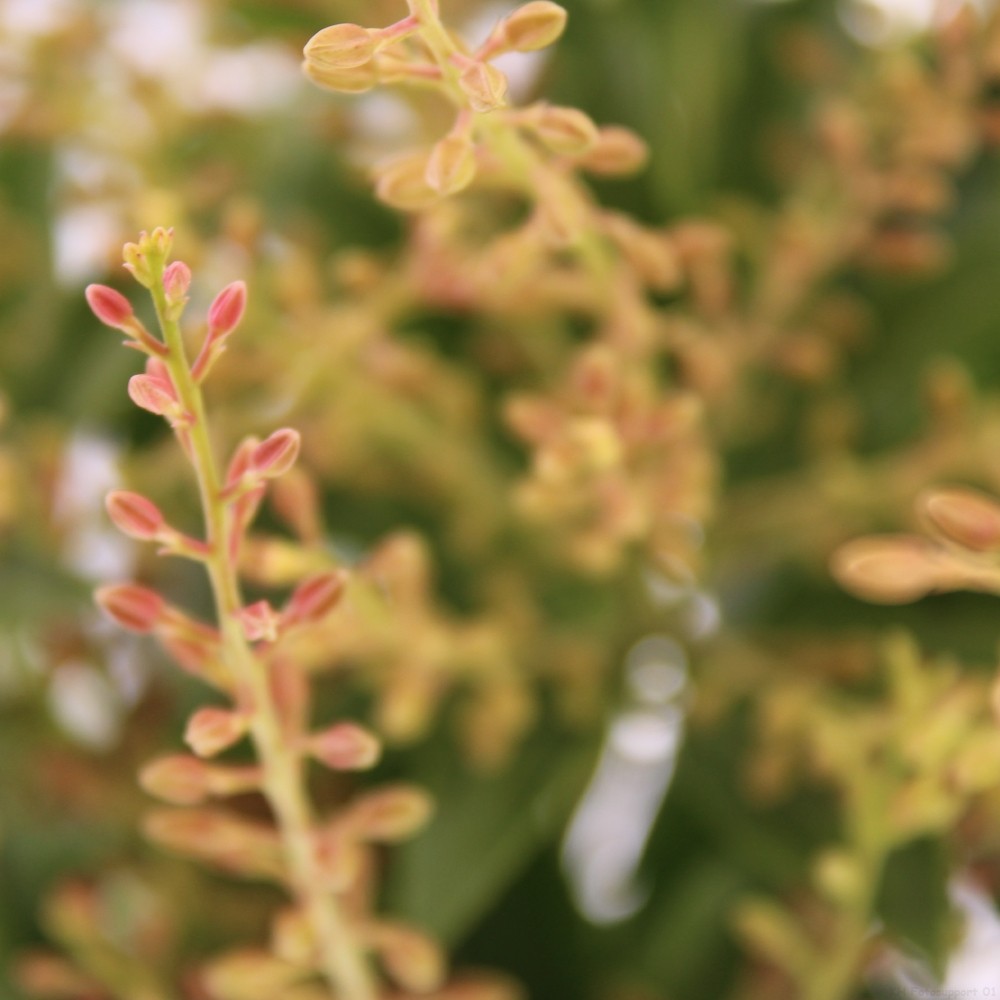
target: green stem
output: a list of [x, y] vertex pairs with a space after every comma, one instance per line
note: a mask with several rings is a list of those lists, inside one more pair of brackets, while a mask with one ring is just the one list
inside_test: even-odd
[[346, 917], [332, 894], [323, 888], [324, 877], [313, 839], [314, 819], [305, 788], [305, 778], [301, 754], [287, 738], [271, 693], [267, 667], [261, 662], [247, 642], [237, 617], [243, 605], [237, 570], [228, 557], [231, 522], [230, 507], [220, 499], [221, 479], [210, 441], [202, 392], [192, 376], [178, 322], [170, 318], [162, 281], [155, 281], [151, 289], [160, 325], [169, 353], [166, 363], [183, 408], [193, 420], [187, 432], [205, 520], [206, 540], [210, 548], [206, 563], [219, 620], [225, 659], [240, 689], [250, 700], [252, 737], [263, 772], [263, 791], [273, 811], [287, 860], [291, 888], [300, 906], [308, 914], [316, 939], [322, 971], [339, 1000], [375, 1000], [378, 992], [374, 975]]

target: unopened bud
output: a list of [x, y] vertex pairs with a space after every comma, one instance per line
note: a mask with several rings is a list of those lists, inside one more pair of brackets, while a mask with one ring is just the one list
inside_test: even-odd
[[448, 135], [437, 143], [433, 148], [425, 170], [425, 178], [428, 185], [441, 195], [450, 195], [458, 192], [469, 186], [475, 177], [476, 170], [475, 148], [469, 137], [462, 135]]
[[468, 98], [472, 110], [478, 113], [485, 113], [504, 107], [508, 86], [508, 80], [502, 72], [490, 63], [473, 60], [462, 72], [459, 78], [459, 85]]
[[189, 718], [184, 735], [184, 740], [199, 757], [205, 758], [214, 756], [233, 745], [243, 737], [248, 729], [249, 721], [243, 713], [214, 707], [206, 707], [198, 710]]
[[347, 575], [341, 570], [314, 575], [301, 583], [295, 589], [284, 610], [284, 621], [289, 624], [319, 621], [329, 614], [338, 603], [343, 595], [347, 581]]
[[230, 334], [242, 319], [245, 310], [247, 298], [247, 287], [244, 281], [234, 281], [220, 291], [210, 306], [208, 313], [209, 338], [215, 340]]
[[113, 491], [107, 495], [105, 502], [110, 518], [119, 530], [133, 538], [146, 541], [156, 540], [167, 527], [163, 516], [155, 504], [142, 495], [127, 491]]
[[162, 618], [166, 607], [164, 600], [158, 593], [148, 588], [134, 584], [122, 584], [102, 587], [95, 592], [95, 600], [102, 610], [120, 625], [126, 629], [140, 633], [147, 633], [152, 631]]
[[352, 771], [369, 769], [377, 763], [381, 754], [381, 746], [377, 737], [366, 729], [352, 722], [343, 722], [334, 725], [310, 737], [308, 747], [311, 755], [331, 769]]
[[379, 82], [373, 61], [351, 69], [337, 69], [320, 65], [307, 60], [303, 65], [303, 72], [312, 82], [321, 87], [335, 92], [354, 94], [369, 91]]
[[432, 800], [426, 792], [415, 786], [401, 784], [383, 787], [363, 795], [350, 805], [348, 812], [348, 823], [366, 840], [377, 842], [395, 842], [407, 839], [424, 827], [431, 817], [433, 810]]
[[545, 146], [555, 153], [569, 155], [576, 155], [584, 153], [596, 144], [599, 134], [596, 124], [584, 113], [574, 108], [562, 107], [542, 106], [531, 119], [533, 131]]
[[939, 553], [928, 541], [911, 536], [869, 536], [846, 544], [835, 553], [831, 562], [831, 570], [835, 578], [844, 588], [858, 596], [878, 603], [899, 604], [915, 601], [940, 588], [946, 581]]
[[369, 927], [365, 936], [377, 951], [382, 964], [390, 976], [407, 991], [417, 994], [429, 993], [441, 987], [447, 975], [447, 965], [443, 951], [435, 941], [413, 929], [399, 924], [379, 921]]
[[607, 176], [615, 176], [632, 174], [642, 168], [648, 160], [649, 152], [647, 144], [635, 133], [628, 129], [618, 126], [608, 126], [599, 129], [596, 142], [578, 162], [583, 169], [595, 174]]
[[377, 197], [383, 202], [391, 207], [405, 211], [417, 211], [428, 207], [438, 202], [441, 196], [428, 182], [427, 177], [429, 158], [424, 152], [395, 159], [390, 163], [378, 168], [375, 189]]
[[301, 442], [300, 434], [293, 429], [286, 428], [274, 432], [254, 449], [250, 457], [250, 465], [256, 474], [264, 479], [276, 478], [292, 467], [299, 453]]
[[370, 32], [362, 26], [349, 23], [343, 23], [327, 27], [314, 34], [304, 47], [303, 53], [307, 63], [320, 68], [338, 70], [358, 68], [371, 61], [375, 53], [375, 41]]
[[259, 641], [274, 642], [277, 638], [277, 631], [280, 620], [278, 616], [267, 600], [262, 600], [242, 608], [237, 614], [245, 636], [251, 642]]
[[133, 402], [139, 407], [159, 416], [172, 415], [178, 408], [179, 402], [171, 386], [156, 378], [147, 374], [136, 374], [131, 377], [128, 384], [128, 393]]
[[89, 306], [95, 315], [101, 322], [110, 327], [121, 330], [127, 330], [134, 317], [134, 312], [131, 304], [127, 298], [119, 292], [107, 286], [98, 284], [89, 284], [85, 290], [85, 296]]
[[143, 767], [139, 774], [139, 783], [146, 792], [172, 804], [179, 805], [194, 805], [205, 801], [210, 793], [209, 771], [206, 765], [196, 757], [185, 755], [173, 755], [157, 759]]
[[201, 970], [200, 979], [211, 1000], [265, 1000], [284, 995], [295, 985], [308, 977], [308, 969], [285, 961], [267, 952], [247, 948], [231, 952], [214, 959]]
[[567, 20], [567, 11], [560, 6], [548, 0], [534, 0], [516, 10], [502, 22], [503, 37], [506, 49], [524, 52], [533, 51], [547, 47], [557, 40], [564, 31]]
[[954, 488], [928, 491], [918, 502], [918, 507], [925, 516], [930, 525], [943, 537], [968, 549], [983, 552], [1000, 549], [1000, 504], [993, 498], [978, 491], [966, 488]]
[[163, 281], [164, 289], [169, 299], [174, 302], [183, 302], [191, 284], [192, 276], [190, 268], [183, 261], [174, 261], [166, 268], [163, 275]]

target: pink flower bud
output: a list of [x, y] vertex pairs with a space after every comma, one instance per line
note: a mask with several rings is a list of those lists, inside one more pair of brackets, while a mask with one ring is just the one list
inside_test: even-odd
[[207, 707], [198, 710], [190, 717], [184, 733], [184, 740], [199, 757], [212, 757], [233, 745], [244, 736], [248, 729], [249, 721], [242, 713], [214, 707]]
[[348, 809], [347, 821], [359, 836], [369, 841], [390, 843], [408, 839], [426, 825], [433, 812], [433, 802], [424, 790], [414, 785], [399, 784], [385, 786], [363, 795], [354, 801]]
[[180, 301], [186, 296], [191, 282], [192, 276], [190, 268], [183, 261], [175, 261], [166, 268], [163, 274], [163, 285], [168, 298], [174, 301]]
[[130, 302], [119, 292], [107, 286], [96, 284], [89, 284], [85, 290], [85, 296], [92, 311], [101, 322], [110, 327], [122, 330], [127, 328], [134, 315]]
[[312, 736], [308, 743], [310, 754], [329, 768], [336, 770], [367, 770], [376, 764], [381, 754], [381, 746], [377, 737], [366, 729], [352, 722], [343, 722], [334, 725]]
[[247, 287], [243, 281], [236, 281], [226, 286], [216, 297], [209, 309], [208, 316], [209, 336], [213, 341], [230, 334], [239, 323], [245, 311], [247, 296]]
[[255, 448], [250, 458], [252, 469], [263, 478], [276, 478], [288, 470], [294, 464], [300, 448], [301, 440], [299, 433], [292, 429], [285, 428], [274, 432]]
[[113, 620], [126, 629], [141, 633], [151, 632], [161, 620], [165, 610], [165, 603], [158, 593], [148, 588], [134, 584], [104, 586], [95, 591], [95, 601]]
[[194, 805], [205, 801], [210, 793], [210, 772], [206, 765], [195, 757], [184, 755], [172, 755], [155, 760], [141, 769], [139, 776], [139, 783], [146, 792], [172, 804], [181, 805]]
[[241, 609], [238, 615], [245, 637], [251, 642], [261, 640], [272, 642], [277, 639], [277, 629], [280, 619], [271, 606], [266, 600], [261, 600]]
[[333, 571], [312, 576], [301, 583], [294, 591], [284, 611], [284, 619], [287, 624], [319, 621], [325, 617], [339, 602], [344, 592], [347, 581], [347, 574], [341, 571]]
[[139, 407], [157, 415], [162, 416], [174, 413], [178, 407], [178, 401], [171, 386], [152, 376], [145, 374], [138, 374], [131, 377], [128, 384], [128, 393], [133, 402]]
[[156, 540], [161, 534], [166, 526], [165, 520], [156, 505], [142, 495], [127, 491], [114, 491], [106, 497], [106, 506], [110, 517], [114, 524], [125, 534], [138, 539], [147, 541]]

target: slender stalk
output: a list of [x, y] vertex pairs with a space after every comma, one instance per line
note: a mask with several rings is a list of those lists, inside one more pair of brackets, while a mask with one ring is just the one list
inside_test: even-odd
[[205, 560], [219, 619], [224, 657], [238, 685], [250, 702], [251, 732], [264, 777], [263, 791], [271, 806], [284, 847], [292, 892], [309, 917], [315, 935], [323, 973], [339, 1000], [376, 1000], [378, 992], [373, 972], [349, 924], [332, 894], [323, 888], [324, 877], [313, 839], [314, 819], [305, 788], [305, 777], [301, 753], [287, 741], [271, 694], [268, 671], [247, 642], [237, 616], [243, 604], [237, 570], [228, 557], [228, 539], [231, 526], [230, 507], [220, 497], [222, 482], [210, 441], [202, 391], [193, 379], [178, 322], [170, 318], [162, 282], [155, 282], [151, 289], [160, 326], [170, 353], [165, 360], [183, 409], [191, 414], [192, 422], [186, 431], [202, 503], [209, 553]]

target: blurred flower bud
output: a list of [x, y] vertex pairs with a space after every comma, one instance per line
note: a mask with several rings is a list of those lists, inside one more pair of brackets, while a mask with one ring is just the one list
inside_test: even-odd
[[584, 153], [595, 145], [599, 135], [597, 127], [585, 113], [574, 108], [543, 105], [529, 118], [534, 133], [549, 150], [558, 154], [573, 155]]
[[247, 640], [251, 642], [261, 641], [274, 642], [277, 638], [280, 619], [267, 600], [261, 600], [240, 609], [238, 616], [243, 632]]
[[167, 526], [162, 514], [153, 502], [138, 493], [118, 490], [108, 494], [105, 501], [109, 516], [118, 529], [128, 536], [145, 541], [153, 541], [159, 537]]
[[408, 839], [426, 825], [433, 811], [432, 801], [426, 792], [416, 786], [400, 784], [385, 786], [362, 795], [348, 806], [347, 821], [365, 840], [390, 843]]
[[96, 317], [107, 326], [128, 332], [131, 323], [134, 319], [134, 312], [131, 304], [127, 298], [116, 290], [104, 285], [96, 284], [89, 284], [85, 290], [85, 296], [88, 304]]
[[210, 306], [208, 313], [209, 338], [213, 340], [226, 336], [233, 331], [242, 319], [246, 307], [247, 295], [247, 287], [244, 281], [234, 281], [220, 291]]
[[425, 174], [425, 180], [432, 189], [444, 196], [454, 194], [469, 186], [475, 177], [476, 171], [475, 148], [472, 142], [467, 136], [450, 134], [435, 144], [428, 159]]
[[348, 577], [343, 571], [333, 571], [315, 575], [302, 582], [296, 587], [283, 612], [283, 621], [288, 624], [296, 624], [320, 621], [337, 605], [343, 595]]
[[967, 488], [932, 489], [919, 498], [917, 506], [932, 528], [943, 537], [965, 548], [980, 552], [1000, 550], [1000, 503], [986, 494]]
[[249, 718], [240, 712], [213, 707], [206, 707], [198, 710], [189, 718], [184, 735], [184, 740], [200, 758], [212, 757], [233, 745], [243, 737], [249, 728]]
[[134, 584], [123, 584], [101, 587], [95, 593], [95, 601], [117, 623], [126, 629], [140, 633], [147, 633], [152, 631], [162, 618], [165, 610], [165, 603], [158, 593], [148, 588]]
[[275, 478], [282, 475], [294, 464], [300, 450], [301, 440], [299, 433], [295, 429], [285, 428], [276, 431], [255, 447], [250, 457], [250, 465], [256, 474], [265, 479]]
[[179, 414], [180, 405], [172, 386], [148, 374], [136, 374], [131, 377], [128, 384], [128, 393], [134, 404], [156, 415], [169, 417]]
[[507, 77], [498, 69], [489, 63], [472, 60], [460, 74], [459, 85], [469, 100], [471, 109], [478, 113], [487, 113], [504, 106], [508, 87]]
[[441, 947], [427, 936], [407, 926], [389, 922], [375, 921], [365, 929], [364, 937], [375, 949], [383, 966], [392, 979], [409, 992], [424, 995], [441, 987], [447, 975], [447, 964]]
[[375, 41], [370, 31], [359, 25], [348, 23], [341, 23], [324, 28], [311, 37], [302, 51], [307, 63], [322, 69], [339, 70], [358, 68], [371, 61], [375, 53]]
[[375, 189], [377, 197], [387, 205], [405, 211], [418, 211], [436, 203], [442, 197], [430, 184], [427, 178], [429, 159], [425, 153], [419, 153], [396, 159], [378, 169]]
[[203, 802], [210, 795], [208, 767], [196, 757], [185, 755], [172, 755], [160, 758], [144, 766], [139, 773], [139, 783], [146, 792], [167, 802], [177, 805], [194, 805]]
[[912, 536], [899, 535], [866, 537], [847, 543], [834, 554], [831, 563], [831, 570], [836, 580], [847, 590], [859, 597], [879, 603], [900, 604], [917, 600], [940, 588], [947, 582], [939, 552], [930, 542]]
[[303, 65], [303, 73], [316, 85], [335, 92], [356, 94], [371, 90], [380, 80], [372, 62], [351, 69], [337, 69], [306, 61]]
[[272, 925], [271, 946], [274, 956], [299, 966], [308, 967], [314, 963], [316, 952], [316, 937], [309, 916], [300, 909], [289, 907], [277, 912]]
[[616, 176], [634, 173], [644, 166], [649, 156], [648, 146], [637, 134], [628, 129], [618, 126], [607, 126], [599, 129], [595, 142], [577, 162], [584, 169], [594, 174], [606, 176]]
[[564, 31], [567, 20], [567, 11], [560, 6], [548, 0], [533, 0], [511, 13], [501, 24], [503, 40], [507, 49], [523, 52], [533, 51], [547, 47], [556, 41]]
[[311, 736], [308, 742], [308, 748], [311, 755], [331, 769], [352, 771], [369, 769], [377, 763], [381, 754], [381, 746], [377, 737], [366, 729], [352, 722], [341, 722]]
[[173, 261], [165, 270], [163, 276], [163, 285], [168, 299], [172, 304], [181, 305], [185, 302], [192, 278], [191, 270], [183, 261]]
[[201, 984], [213, 1000], [272, 1000], [276, 997], [286, 995], [289, 988], [309, 977], [309, 968], [289, 963], [267, 952], [248, 948], [233, 951], [211, 960], [200, 972]]

